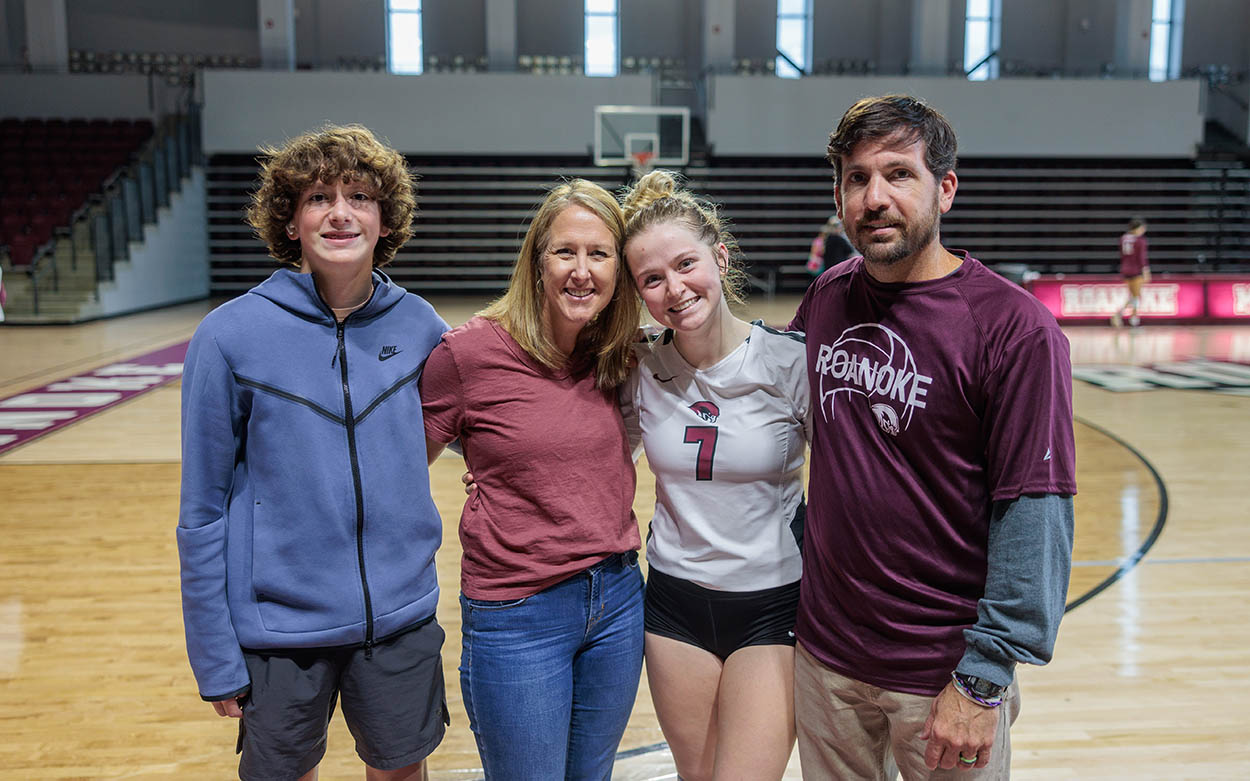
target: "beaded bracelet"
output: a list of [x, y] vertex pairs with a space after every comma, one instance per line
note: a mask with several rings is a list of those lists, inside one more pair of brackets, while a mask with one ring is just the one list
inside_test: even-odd
[[956, 674], [952, 672], [952, 680], [957, 691], [967, 699], [984, 707], [995, 708], [1001, 705], [1003, 701], [1003, 696], [1002, 694], [989, 698], [985, 698], [978, 695], [969, 689], [961, 682]]

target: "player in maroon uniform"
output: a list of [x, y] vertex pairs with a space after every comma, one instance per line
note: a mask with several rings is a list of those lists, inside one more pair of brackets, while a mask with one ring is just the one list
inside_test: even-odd
[[796, 717], [801, 762], [807, 778], [874, 779], [892, 776], [892, 760], [907, 781], [930, 778], [958, 766], [961, 779], [1006, 778], [1010, 767], [1009, 728], [1020, 708], [1014, 666], [1049, 661], [1063, 610], [1071, 559], [1075, 462], [1069, 347], [1054, 318], [1033, 296], [993, 273], [963, 250], [949, 251], [939, 242], [940, 215], [950, 209], [957, 189], [954, 131], [941, 115], [915, 98], [895, 95], [861, 100], [849, 109], [830, 138], [829, 158], [835, 169], [835, 201], [852, 244], [863, 254], [828, 269], [809, 289], [789, 329], [805, 331], [813, 410], [808, 510], [797, 626]]
[[1141, 289], [1150, 279], [1150, 272], [1148, 264], [1148, 244], [1144, 234], [1148, 231], [1146, 222], [1141, 217], [1134, 217], [1129, 222], [1127, 231], [1120, 237], [1120, 271], [1128, 290], [1129, 297], [1125, 304], [1112, 315], [1112, 324], [1117, 327], [1122, 327], [1126, 316], [1130, 325], [1136, 327], [1141, 323], [1138, 314]]

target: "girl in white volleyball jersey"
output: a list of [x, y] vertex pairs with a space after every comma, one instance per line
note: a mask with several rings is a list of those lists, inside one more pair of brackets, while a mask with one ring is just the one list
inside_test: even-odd
[[621, 390], [622, 413], [635, 444], [639, 435], [656, 478], [656, 505], [647, 544], [646, 665], [658, 718], [682, 779], [740, 778], [781, 779], [794, 742], [793, 684], [794, 640], [804, 508], [801, 484], [810, 408], [803, 336], [743, 321], [731, 313], [726, 299], [738, 301], [742, 272], [732, 265], [737, 246], [714, 209], [678, 187], [672, 173], [656, 170], [639, 181], [625, 196], [626, 232], [625, 257], [640, 294], [664, 333], [639, 350], [639, 366]]

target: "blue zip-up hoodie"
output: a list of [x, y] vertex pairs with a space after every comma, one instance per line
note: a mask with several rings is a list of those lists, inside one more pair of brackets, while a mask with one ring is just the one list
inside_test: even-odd
[[370, 644], [433, 616], [439, 595], [433, 556], [441, 542], [442, 525], [430, 494], [422, 413], [417, 384], [426, 358], [448, 327], [429, 304], [374, 271], [375, 290], [367, 304], [338, 324], [317, 292], [311, 275], [282, 269], [261, 284], [206, 316], [189, 344], [182, 384], [182, 487], [177, 540], [180, 554], [184, 621], [189, 656], [202, 698], [213, 702], [242, 694], [250, 684], [241, 649], [280, 649]]

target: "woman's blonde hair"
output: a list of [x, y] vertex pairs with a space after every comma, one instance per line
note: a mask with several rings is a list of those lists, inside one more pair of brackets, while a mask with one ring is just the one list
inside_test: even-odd
[[623, 244], [653, 226], [676, 221], [688, 227], [696, 237], [710, 248], [715, 256], [718, 244], [724, 244], [728, 251], [726, 267], [722, 275], [722, 288], [727, 301], [744, 305], [747, 278], [741, 267], [741, 254], [736, 241], [727, 228], [727, 221], [722, 218], [714, 204], [700, 201], [688, 190], [680, 188], [679, 174], [661, 169], [656, 169], [645, 175], [623, 194], [623, 208], [625, 219], [625, 236]]
[[280, 148], [261, 147], [260, 186], [252, 195], [245, 217], [269, 250], [270, 255], [283, 264], [297, 268], [301, 265], [302, 249], [299, 241], [288, 236], [285, 230], [297, 213], [300, 195], [316, 183], [366, 182], [379, 205], [381, 225], [389, 229], [389, 235], [379, 238], [374, 249], [373, 267], [381, 267], [390, 262], [412, 234], [412, 222], [416, 211], [415, 180], [402, 154], [382, 143], [364, 126], [353, 124], [344, 126], [328, 125], [290, 140]]
[[[551, 188], [530, 223], [513, 269], [508, 291], [478, 314], [501, 324], [527, 353], [549, 369], [560, 369], [572, 360], [590, 360], [596, 377], [596, 386], [602, 389], [613, 388], [623, 382], [629, 370], [628, 359], [639, 323], [641, 304], [621, 254], [624, 234], [624, 222], [620, 206], [614, 197], [599, 185], [584, 179], [571, 179]], [[597, 215], [612, 235], [615, 243], [615, 287], [609, 304], [580, 332], [573, 356], [566, 357], [555, 345], [544, 317], [543, 270], [553, 222], [562, 212], [571, 207], [581, 207]]]

